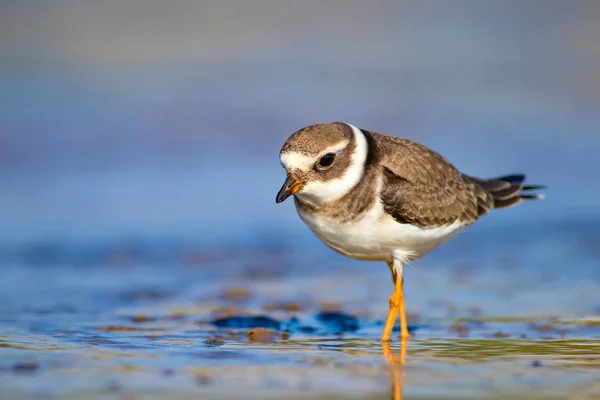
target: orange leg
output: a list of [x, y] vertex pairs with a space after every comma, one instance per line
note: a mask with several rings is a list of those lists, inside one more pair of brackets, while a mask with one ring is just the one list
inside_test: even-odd
[[395, 283], [395, 290], [389, 299], [389, 309], [388, 314], [381, 339], [383, 341], [391, 341], [391, 333], [398, 314], [400, 315], [401, 331], [401, 338], [404, 340], [410, 337], [407, 326], [404, 301], [402, 272], [396, 272], [392, 265], [388, 263], [392, 272]]
[[400, 311], [399, 309], [401, 328], [401, 339], [404, 341], [410, 337], [408, 330], [408, 326], [406, 318], [406, 314], [404, 298], [403, 287], [403, 281], [404, 283], [403, 277], [399, 277], [400, 285], [400, 296], [399, 294], [400, 302]]
[[396, 289], [389, 299], [389, 308], [388, 315], [386, 321], [381, 339], [383, 343], [383, 341], [391, 341], [391, 333], [397, 317], [400, 310], [400, 301], [398, 293], [398, 289], [400, 281], [399, 279], [396, 279]]

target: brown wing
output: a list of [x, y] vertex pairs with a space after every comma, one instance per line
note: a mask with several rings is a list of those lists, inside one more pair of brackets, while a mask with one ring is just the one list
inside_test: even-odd
[[458, 220], [466, 224], [472, 223], [493, 207], [493, 197], [476, 183], [468, 180], [451, 164], [437, 153], [417, 143], [402, 139], [368, 132], [373, 139], [384, 174], [383, 186], [380, 197], [386, 213], [400, 223], [408, 223], [423, 227], [442, 226], [451, 224]]

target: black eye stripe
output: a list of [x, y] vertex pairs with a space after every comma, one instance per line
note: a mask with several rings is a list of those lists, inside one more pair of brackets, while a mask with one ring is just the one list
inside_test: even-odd
[[335, 160], [336, 155], [334, 154], [336, 153], [328, 153], [323, 156], [322, 156], [318, 162], [318, 166], [322, 168], [326, 168], [332, 165]]

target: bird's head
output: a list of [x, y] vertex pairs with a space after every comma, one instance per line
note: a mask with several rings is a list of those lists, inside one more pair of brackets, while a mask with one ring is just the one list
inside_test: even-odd
[[346, 123], [335, 122], [308, 126], [292, 134], [281, 149], [280, 160], [287, 173], [286, 181], [278, 193], [276, 199], [276, 203], [281, 203], [292, 195], [296, 195], [301, 201], [317, 207], [336, 200], [342, 197], [358, 184], [363, 175], [368, 148], [365, 136], [358, 128]]

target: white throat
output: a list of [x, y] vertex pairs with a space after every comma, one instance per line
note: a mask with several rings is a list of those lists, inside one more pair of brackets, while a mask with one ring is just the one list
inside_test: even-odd
[[[356, 127], [350, 124], [345, 124], [350, 127], [354, 135], [355, 147], [354, 153], [351, 156], [351, 162], [348, 168], [340, 178], [324, 182], [314, 181], [306, 182], [303, 189], [295, 195], [302, 201], [316, 207], [338, 200], [345, 195], [353, 188], [357, 185], [363, 176], [365, 163], [367, 158], [368, 148], [368, 143], [363, 133]], [[282, 163], [287, 167], [295, 166], [294, 167], [304, 166], [311, 168], [315, 161], [297, 153], [282, 155]]]

